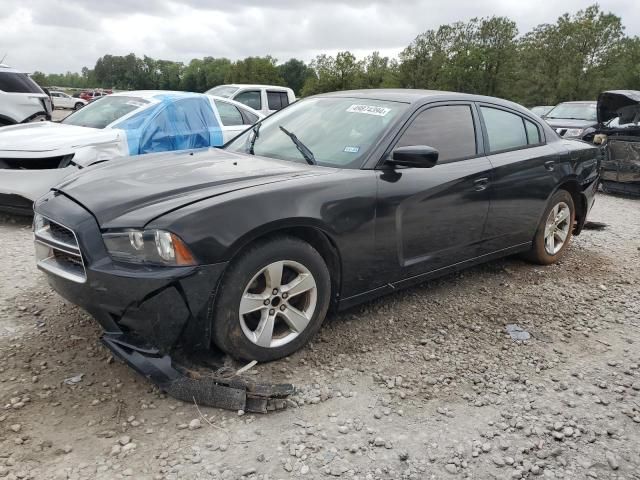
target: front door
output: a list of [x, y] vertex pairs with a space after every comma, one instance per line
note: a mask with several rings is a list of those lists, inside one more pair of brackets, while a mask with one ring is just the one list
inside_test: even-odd
[[430, 168], [407, 168], [384, 166], [378, 170], [378, 201], [376, 231], [376, 241], [379, 269], [387, 275], [390, 282], [436, 270], [477, 257], [483, 238], [483, 232], [488, 213], [491, 164], [483, 154], [481, 131], [476, 111], [470, 103], [455, 102], [428, 106], [416, 113], [409, 122], [394, 146], [427, 145], [440, 151], [437, 166]]

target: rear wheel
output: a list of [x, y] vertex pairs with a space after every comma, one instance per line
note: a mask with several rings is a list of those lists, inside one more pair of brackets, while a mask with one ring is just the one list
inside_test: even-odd
[[575, 207], [571, 194], [565, 190], [560, 190], [552, 196], [544, 213], [535, 235], [533, 245], [531, 250], [526, 257], [533, 262], [545, 265], [551, 264], [557, 262], [565, 253], [572, 237], [575, 218]]
[[320, 328], [328, 309], [331, 291], [330, 274], [322, 257], [312, 246], [301, 240], [291, 237], [279, 237], [253, 246], [239, 256], [230, 266], [219, 289], [213, 313], [213, 338], [217, 346], [232, 356], [247, 360], [270, 361], [289, 355], [303, 346]]

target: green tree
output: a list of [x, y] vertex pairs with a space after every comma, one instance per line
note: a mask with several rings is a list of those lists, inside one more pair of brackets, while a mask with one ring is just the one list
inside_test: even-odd
[[248, 57], [243, 60], [239, 60], [231, 64], [231, 65], [225, 76], [225, 83], [251, 83], [264, 84], [283, 85], [284, 81], [276, 65], [276, 59], [270, 56], [264, 57]]
[[296, 95], [300, 95], [305, 82], [312, 73], [307, 65], [303, 61], [293, 58], [283, 64], [279, 65], [278, 68], [280, 75], [284, 81], [284, 83], [296, 93]]

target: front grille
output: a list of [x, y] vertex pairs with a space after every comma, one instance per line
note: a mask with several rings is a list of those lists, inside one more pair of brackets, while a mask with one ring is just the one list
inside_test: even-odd
[[41, 158], [0, 158], [0, 169], [25, 170], [40, 170], [64, 168], [70, 165], [72, 161], [73, 154]]
[[83, 259], [75, 233], [70, 229], [61, 224], [51, 220], [36, 213], [34, 217], [34, 232], [36, 251], [37, 266], [46, 272], [83, 284], [86, 280], [86, 272]]

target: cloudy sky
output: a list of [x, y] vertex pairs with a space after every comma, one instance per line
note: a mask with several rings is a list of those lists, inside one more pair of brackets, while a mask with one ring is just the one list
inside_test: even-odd
[[[534, 1], [496, 0], [197, 0], [0, 0], [0, 59], [6, 55], [5, 63], [28, 72], [38, 70], [50, 73], [78, 71], [84, 66], [93, 67], [97, 58], [107, 53], [147, 55], [152, 57], [186, 62], [192, 58], [207, 56], [237, 58], [270, 54], [282, 61], [292, 57], [309, 60], [319, 53], [334, 53], [340, 50], [350, 50], [361, 57], [376, 49], [387, 55], [396, 55], [419, 33], [444, 23], [484, 16], [503, 15], [516, 21], [521, 33], [540, 23], [552, 22], [564, 12], [574, 12], [591, 4], [596, 0], [538, 0]], [[640, 2], [636, 0], [599, 0], [601, 7], [622, 17], [628, 35], [640, 35]]]

